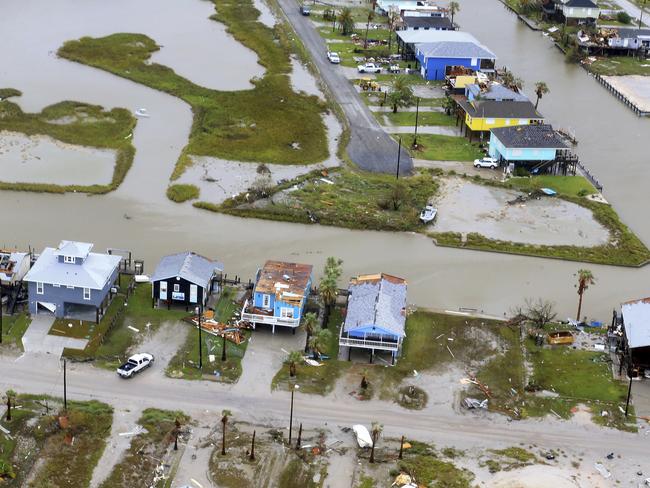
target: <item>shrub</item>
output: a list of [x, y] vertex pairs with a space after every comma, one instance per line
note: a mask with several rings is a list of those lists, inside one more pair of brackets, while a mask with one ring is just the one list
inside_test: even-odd
[[625, 11], [621, 11], [617, 13], [616, 18], [617, 21], [624, 24], [630, 24], [632, 20], [631, 16], [626, 12]]
[[198, 187], [194, 185], [190, 184], [176, 184], [168, 187], [167, 192], [167, 197], [171, 200], [175, 202], [180, 203], [190, 200], [195, 199], [199, 197], [200, 191]]
[[526, 177], [530, 175], [529, 171], [526, 169], [522, 167], [516, 167], [513, 172], [514, 176], [519, 177]]

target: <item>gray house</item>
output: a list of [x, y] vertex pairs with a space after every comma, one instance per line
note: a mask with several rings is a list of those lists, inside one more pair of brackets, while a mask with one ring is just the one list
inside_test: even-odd
[[118, 268], [121, 257], [90, 252], [94, 244], [70, 241], [62, 241], [57, 248], [45, 248], [23, 280], [28, 283], [29, 309], [31, 314], [46, 314], [58, 317], [68, 317], [99, 321], [112, 297], [111, 291], [118, 279]]

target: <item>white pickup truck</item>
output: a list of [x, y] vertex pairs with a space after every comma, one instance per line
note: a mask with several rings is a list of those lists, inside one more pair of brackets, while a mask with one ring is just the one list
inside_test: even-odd
[[359, 73], [380, 73], [381, 71], [381, 66], [377, 65], [374, 63], [366, 63], [362, 65], [358, 65], [357, 68]]
[[123, 378], [131, 378], [136, 374], [149, 367], [154, 362], [154, 356], [147, 353], [140, 353], [132, 356], [121, 366], [117, 370], [118, 375]]

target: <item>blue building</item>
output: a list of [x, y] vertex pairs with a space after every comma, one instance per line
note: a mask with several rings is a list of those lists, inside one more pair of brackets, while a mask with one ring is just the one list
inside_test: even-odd
[[506, 163], [513, 163], [520, 166], [528, 166], [551, 165], [558, 159], [558, 152], [567, 150], [568, 146], [560, 135], [549, 124], [532, 124], [497, 128], [491, 129], [489, 148], [489, 156]]
[[290, 327], [294, 330], [299, 326], [310, 291], [312, 282], [312, 265], [282, 262], [278, 261], [267, 261], [263, 268], [259, 269], [256, 276], [256, 280], [251, 299], [246, 301], [242, 313], [242, 320], [252, 323], [254, 327], [259, 324], [270, 324], [274, 334], [276, 326]]
[[390, 351], [393, 364], [400, 352], [405, 333], [407, 289], [407, 284], [404, 279], [382, 273], [371, 275], [362, 275], [350, 280], [347, 311], [344, 323], [341, 329], [339, 340], [339, 347], [348, 347], [348, 360], [353, 348], [366, 349], [370, 354], [370, 363], [376, 351]]
[[420, 30], [410, 29], [397, 32], [398, 42], [403, 56], [407, 59], [416, 59], [422, 78], [429, 80], [444, 80], [450, 68], [454, 66], [462, 66], [475, 71], [494, 72], [496, 56], [469, 33], [452, 30]]
[[118, 279], [118, 269], [121, 257], [107, 254], [91, 253], [93, 244], [63, 240], [56, 249], [46, 247], [23, 280], [28, 283], [29, 309], [31, 314], [42, 314], [99, 321], [109, 303]]

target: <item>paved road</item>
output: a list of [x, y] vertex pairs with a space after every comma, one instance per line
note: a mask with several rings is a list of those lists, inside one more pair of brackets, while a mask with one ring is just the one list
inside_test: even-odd
[[[333, 398], [298, 394], [296, 398], [294, 418], [309, 428], [348, 426], [355, 423], [377, 421], [384, 425], [386, 433], [391, 436], [405, 435], [412, 438], [465, 448], [483, 446], [515, 445], [519, 443], [534, 444], [542, 448], [562, 448], [585, 452], [587, 458], [614, 451], [632, 465], [645, 458], [650, 440], [648, 436], [624, 433], [570, 422], [562, 422], [551, 419], [546, 421], [507, 422], [500, 417], [492, 421], [477, 415], [461, 415], [450, 408], [433, 406], [422, 411], [405, 411], [395, 404], [381, 401], [359, 402], [346, 394]], [[183, 410], [191, 415], [205, 415], [207, 410], [217, 415], [224, 407], [232, 410], [237, 418], [267, 425], [285, 426], [288, 421], [289, 394], [285, 392], [271, 392], [268, 384], [250, 381], [241, 381], [233, 386], [204, 381], [196, 382], [165, 378], [157, 365], [131, 380], [122, 380], [112, 372], [97, 369], [88, 364], [68, 364], [68, 398], [81, 400], [96, 399], [123, 409], [143, 409], [149, 407]], [[5, 391], [10, 388], [25, 393], [45, 393], [60, 397], [62, 393], [62, 374], [58, 360], [49, 356], [25, 355], [17, 359], [9, 355], [0, 356], [0, 389]]]
[[[338, 72], [340, 67], [331, 65], [325, 55], [327, 51], [326, 44], [315, 29], [308, 18], [301, 15], [297, 3], [293, 0], [279, 0], [279, 4], [293, 27], [311, 54], [315, 65], [335, 98], [342, 108], [349, 122], [351, 133], [350, 142], [347, 149], [350, 159], [362, 169], [373, 172], [394, 173], [397, 168], [398, 145], [390, 136], [383, 131], [348, 79]], [[410, 173], [413, 167], [413, 162], [406, 150], [402, 149], [400, 160], [400, 174]]]

